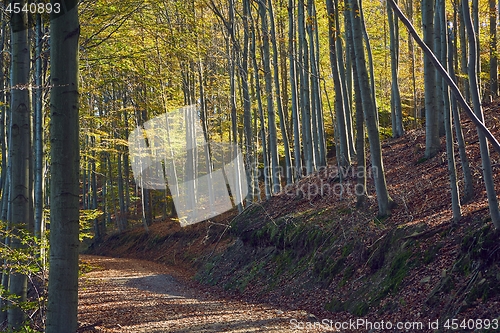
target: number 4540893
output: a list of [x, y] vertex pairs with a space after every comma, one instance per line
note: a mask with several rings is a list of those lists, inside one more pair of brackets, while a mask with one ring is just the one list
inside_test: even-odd
[[499, 319], [464, 319], [460, 321], [457, 319], [447, 319], [443, 326], [445, 329], [456, 330], [472, 330], [472, 331], [484, 329], [488, 330], [490, 329], [497, 330], [499, 327]]
[[9, 3], [5, 10], [5, 11], [9, 13], [13, 13], [17, 14], [23, 12], [34, 14], [45, 14], [45, 13], [49, 14], [53, 12], [57, 14], [61, 12], [61, 4], [56, 2], [53, 6], [51, 3], [35, 3], [25, 4], [21, 7], [21, 3]]

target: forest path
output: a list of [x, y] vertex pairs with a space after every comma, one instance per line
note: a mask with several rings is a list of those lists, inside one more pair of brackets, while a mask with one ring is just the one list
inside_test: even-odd
[[218, 296], [214, 292], [187, 279], [188, 273], [169, 267], [144, 260], [91, 256], [84, 255], [80, 258], [86, 264], [98, 268], [86, 273], [80, 278], [78, 318], [80, 326], [78, 332], [171, 332], [175, 333], [200, 332], [295, 332], [289, 320], [307, 321], [307, 314], [303, 311], [284, 311], [267, 305], [247, 303], [239, 300], [231, 300]]

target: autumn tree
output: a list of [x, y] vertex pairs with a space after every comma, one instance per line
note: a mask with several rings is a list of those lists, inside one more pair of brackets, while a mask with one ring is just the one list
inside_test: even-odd
[[362, 9], [358, 0], [350, 0], [352, 33], [353, 45], [353, 50], [355, 58], [361, 99], [369, 141], [371, 159], [377, 196], [379, 215], [384, 216], [388, 215], [394, 203], [388, 193], [383, 162], [376, 105], [373, 104], [373, 97], [371, 93], [374, 89], [369, 86], [368, 71], [366, 67], [365, 52], [363, 42], [363, 23], [360, 15], [357, 15]]
[[[33, 225], [30, 219], [32, 207], [30, 203], [30, 168], [31, 105], [28, 87], [29, 83], [30, 58], [29, 49], [27, 19], [26, 11], [17, 13], [13, 12], [11, 18], [11, 52], [12, 56], [11, 67], [11, 103], [10, 108], [11, 112], [9, 130], [10, 136], [9, 143], [10, 187], [9, 192], [10, 198], [9, 203], [10, 217], [9, 221], [10, 227], [14, 232], [14, 237], [11, 237], [10, 248], [19, 249], [23, 246], [20, 238], [22, 230], [31, 232]], [[11, 272], [9, 283], [9, 292], [18, 297], [18, 302], [26, 302], [27, 292], [27, 276], [20, 272]], [[24, 322], [25, 316], [20, 306], [9, 307], [8, 314], [8, 327], [18, 330]], [[11, 1], [12, 6], [24, 7], [25, 1]]]
[[78, 44], [80, 32], [78, 9], [78, 1], [74, 0], [60, 1], [52, 0], [52, 6], [61, 6], [61, 13], [53, 12], [51, 16], [51, 86], [51, 168], [50, 211], [50, 265], [46, 333], [75, 332], [78, 326], [77, 319], [78, 291], [79, 216], [79, 115]]

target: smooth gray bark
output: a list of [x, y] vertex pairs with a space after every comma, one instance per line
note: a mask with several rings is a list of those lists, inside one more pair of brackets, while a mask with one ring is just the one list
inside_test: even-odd
[[41, 238], [44, 232], [43, 217], [43, 135], [42, 84], [42, 45], [43, 41], [42, 24], [42, 19], [40, 14], [36, 14], [36, 34], [35, 57], [36, 61], [35, 84], [35, 95], [34, 130], [34, 169], [34, 214], [34, 233], [36, 238]]
[[377, 110], [376, 106], [373, 102], [373, 98], [371, 94], [372, 90], [369, 85], [368, 72], [366, 67], [365, 52], [363, 45], [363, 25], [361, 17], [355, 14], [360, 11], [358, 0], [350, 0], [351, 10], [351, 18], [354, 54], [356, 59], [357, 73], [360, 86], [360, 92], [368, 135], [370, 148], [370, 152], [374, 179], [377, 196], [379, 215], [384, 216], [388, 215], [394, 203], [388, 193], [383, 162], [378, 123]]
[[[436, 83], [436, 72], [428, 55], [424, 54], [424, 74], [425, 96], [425, 120], [426, 136], [425, 157], [430, 158], [434, 157], [440, 149], [440, 144], [438, 122], [438, 114], [439, 110], [436, 101], [436, 92], [437, 88]], [[434, 14], [433, 16], [435, 0], [422, 0], [422, 18], [424, 41], [429, 48], [433, 50], [434, 40]]]
[[[340, 79], [340, 83], [342, 87], [345, 117], [347, 130], [347, 138], [350, 156], [353, 157], [356, 153], [354, 138], [354, 128], [352, 116], [352, 57], [350, 57], [348, 49], [350, 47], [346, 45], [346, 49], [345, 53], [342, 41], [345, 39], [348, 40], [351, 38], [346, 35], [350, 34], [350, 29], [345, 32], [346, 37], [342, 38], [341, 31], [339, 10], [340, 11], [338, 0], [334, 0], [334, 17], [336, 38], [335, 39], [337, 60], [338, 64]], [[344, 64], [344, 56], [346, 60]]]
[[[462, 5], [464, 13], [464, 19], [469, 38], [469, 61], [468, 65], [471, 94], [475, 113], [479, 120], [484, 124], [484, 118], [480, 99], [479, 86], [477, 79], [478, 70], [477, 65], [477, 57], [478, 59], [477, 48], [476, 33], [473, 26], [468, 5], [468, 0], [462, 0]], [[496, 229], [500, 229], [500, 211], [498, 207], [498, 201], [495, 189], [490, 155], [488, 145], [484, 133], [478, 130], [478, 133], [483, 171], [483, 177], [486, 189], [490, 214], [492, 222]]]
[[[437, 116], [439, 137], [445, 135], [444, 120], [444, 110], [445, 106], [444, 95], [444, 83], [440, 74], [434, 70], [436, 78], [435, 77], [436, 86], [435, 101]], [[441, 8], [444, 3], [440, 0], [435, 0], [434, 17], [434, 48], [433, 50], [437, 58], [443, 63], [442, 54], [442, 29], [443, 23], [440, 17]], [[443, 64], [444, 68], [445, 64]]]
[[308, 38], [308, 42], [309, 70], [308, 75], [310, 91], [310, 112], [311, 118], [312, 140], [312, 144], [314, 155], [314, 162], [316, 166], [321, 166], [320, 159], [319, 134], [320, 130], [318, 125], [320, 105], [319, 92], [319, 88], [317, 78], [316, 62], [313, 27], [315, 18], [312, 13], [313, 4], [313, 0], [307, 0], [307, 13], [306, 30]]
[[252, 127], [252, 106], [249, 86], [248, 82], [249, 54], [249, 43], [250, 39], [249, 24], [248, 22], [251, 9], [249, 0], [243, 0], [243, 17], [242, 15], [244, 39], [243, 44], [243, 51], [239, 73], [241, 78], [243, 99], [243, 104], [244, 114], [243, 118], [246, 153], [246, 170], [248, 189], [247, 202], [252, 203], [255, 199], [258, 184], [254, 182], [255, 176], [255, 148]]
[[489, 94], [493, 97], [498, 97], [498, 66], [497, 43], [497, 19], [498, 13], [496, 0], [490, 0], [489, 3], [490, 42], [489, 41], [490, 51], [490, 55], [489, 90]]
[[[463, 202], [469, 202], [473, 197], [474, 193], [472, 175], [469, 162], [465, 148], [465, 142], [460, 119], [460, 115], [457, 103], [456, 98], [451, 98], [451, 105], [453, 117], [453, 122], [457, 139], [458, 146], [464, 181]], [[450, 76], [455, 83], [457, 82], [454, 66], [454, 47], [453, 40], [455, 37], [453, 34], [453, 29], [449, 27], [448, 34], [448, 69]]]
[[298, 33], [298, 40], [300, 63], [299, 70], [300, 84], [299, 82], [300, 92], [301, 126], [302, 126], [302, 140], [304, 156], [304, 163], [306, 167], [306, 174], [309, 175], [316, 169], [314, 152], [313, 148], [312, 139], [311, 112], [311, 104], [309, 80], [309, 58], [308, 45], [306, 37], [305, 22], [306, 19], [304, 7], [305, 7], [304, 0], [298, 0], [298, 10], [297, 19], [298, 23], [297, 27]]
[[326, 0], [326, 4], [329, 21], [329, 48], [330, 62], [332, 70], [332, 75], [334, 83], [335, 95], [336, 126], [340, 155], [337, 156], [338, 162], [341, 167], [348, 167], [351, 163], [351, 159], [348, 141], [348, 133], [344, 98], [343, 87], [341, 83], [340, 74], [341, 69], [339, 66], [336, 45], [336, 41], [339, 37], [334, 20], [339, 17], [335, 13], [336, 9], [332, 0]]
[[470, 102], [471, 99], [470, 94], [470, 89], [469, 84], [467, 63], [468, 53], [468, 48], [467, 43], [465, 26], [464, 21], [463, 10], [462, 6], [458, 3], [458, 14], [460, 23], [459, 28], [460, 50], [460, 62], [461, 66], [460, 67], [462, 76], [461, 80], [463, 85], [463, 93], [467, 102]]
[[[357, 181], [355, 189], [356, 191], [357, 200], [356, 207], [362, 207], [367, 197], [366, 186], [367, 180], [366, 173], [367, 167], [366, 163], [365, 140], [365, 129], [363, 108], [360, 90], [356, 60], [354, 56], [355, 54], [353, 47], [352, 33], [346, 33], [347, 39], [346, 43], [348, 46], [348, 53], [352, 59], [353, 82], [355, 95], [356, 137], [356, 141]], [[351, 20], [351, 16], [349, 12], [345, 12], [346, 29], [352, 26]]]
[[78, 68], [78, 41], [80, 33], [80, 28], [78, 14], [78, 0], [67, 0], [61, 13], [51, 15], [51, 113], [51, 168], [50, 215], [51, 223], [50, 244], [50, 266], [46, 333], [75, 332], [78, 327], [77, 316], [78, 294], [79, 207], [79, 91]]
[[274, 103], [274, 99], [271, 68], [270, 64], [271, 60], [270, 49], [268, 15], [267, 16], [266, 4], [261, 0], [259, 3], [259, 11], [261, 19], [262, 39], [262, 44], [264, 75], [266, 96], [267, 98], [268, 125], [269, 131], [269, 141], [268, 143], [271, 159], [272, 194], [276, 194], [281, 191], [280, 170], [277, 145], [277, 136], [275, 114]]
[[[12, 13], [11, 20], [11, 99], [10, 107], [11, 113], [9, 129], [9, 133], [10, 193], [9, 207], [10, 213], [9, 223], [13, 233], [10, 246], [14, 250], [23, 248], [20, 238], [20, 230], [31, 231], [32, 226], [30, 219], [32, 208], [30, 204], [30, 184], [29, 169], [30, 165], [31, 107], [29, 90], [25, 88], [29, 85], [29, 76], [30, 64], [27, 19], [26, 12], [17, 14]], [[9, 277], [9, 292], [19, 297], [18, 302], [26, 302], [27, 292], [27, 276], [21, 272], [12, 271]], [[24, 311], [18, 306], [8, 308], [8, 327], [14, 329], [20, 329], [25, 319]], [[25, 3], [24, 1], [12, 1], [12, 4], [17, 4], [22, 8]]]
[[388, 22], [390, 33], [390, 43], [391, 65], [391, 75], [392, 79], [391, 92], [391, 105], [392, 133], [393, 137], [396, 138], [400, 137], [404, 134], [402, 108], [399, 84], [399, 28], [398, 21], [394, 19], [394, 14], [389, 4], [387, 4]]
[[279, 74], [278, 61], [278, 51], [276, 34], [274, 12], [271, 0], [268, 0], [267, 5], [269, 14], [270, 30], [270, 36], [273, 52], [272, 62], [273, 64], [273, 74], [276, 98], [277, 113], [278, 113], [284, 150], [285, 166], [285, 175], [287, 184], [292, 184], [293, 180], [292, 164], [289, 143], [289, 138], [286, 127], [286, 122], [284, 112]]
[[[251, 50], [253, 67], [254, 71], [255, 81], [255, 85], [256, 99], [258, 104], [260, 127], [260, 133], [262, 145], [263, 174], [265, 195], [266, 200], [270, 199], [272, 194], [271, 189], [271, 184], [269, 171], [270, 167], [268, 156], [267, 147], [267, 137], [265, 129], [264, 111], [263, 109], [261, 91], [260, 81], [259, 68], [257, 61], [256, 52], [256, 46], [255, 25], [251, 31]], [[249, 14], [251, 15], [251, 11]]]
[[[452, 128], [452, 117], [449, 88], [441, 77], [437, 78], [442, 82], [443, 109], [443, 123], [445, 132], [448, 170], [450, 184], [453, 221], [456, 225], [460, 222], [461, 216], [461, 212], [460, 197], [458, 185], [454, 148], [454, 140]], [[437, 12], [436, 17], [440, 22], [441, 58], [441, 63], [444, 69], [448, 71], [448, 35], [446, 29], [445, 4], [443, 0], [438, 0]]]
[[288, 5], [288, 17], [289, 21], [288, 28], [289, 61], [290, 63], [289, 68], [290, 74], [291, 106], [293, 128], [294, 148], [294, 178], [298, 181], [302, 176], [302, 162], [301, 153], [300, 128], [299, 103], [298, 96], [296, 60], [297, 55], [296, 50], [296, 44], [295, 42], [296, 36], [294, 8], [294, 0], [289, 0]]

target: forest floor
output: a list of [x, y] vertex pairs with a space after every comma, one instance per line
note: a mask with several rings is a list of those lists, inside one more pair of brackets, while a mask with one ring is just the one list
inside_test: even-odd
[[[424, 129], [410, 130], [401, 138], [385, 140], [382, 145], [388, 190], [397, 205], [389, 217], [378, 218], [373, 177], [369, 175], [367, 189], [369, 196], [362, 208], [356, 208], [356, 196], [352, 194], [357, 175], [349, 172], [339, 184], [335, 160], [329, 161], [329, 167], [303, 179], [267, 201], [247, 207], [242, 214], [232, 211], [211, 220], [182, 228], [175, 219], [160, 220], [151, 225], [147, 234], [139, 224], [124, 233], [111, 232], [101, 244], [90, 247], [89, 253], [117, 258], [147, 259], [166, 266], [155, 266], [159, 273], [168, 268], [171, 275], [181, 274], [192, 291], [206, 291], [218, 300], [236, 301], [242, 307], [232, 312], [236, 322], [251, 326], [227, 327], [228, 331], [250, 332], [264, 322], [282, 332], [293, 328], [289, 319], [297, 318], [296, 331], [314, 332], [318, 317], [340, 324], [359, 319], [379, 324], [383, 322], [423, 325], [408, 332], [450, 332], [452, 322], [460, 324], [454, 332], [492, 332], [500, 320], [500, 255], [499, 234], [492, 226], [482, 175], [481, 159], [476, 129], [470, 120], [465, 117], [462, 121], [467, 153], [474, 178], [474, 198], [462, 204], [462, 218], [459, 224], [452, 225], [451, 199], [444, 140], [441, 152], [432, 159], [424, 159], [425, 135]], [[90, 291], [109, 286], [108, 296], [81, 293], [80, 320], [83, 325], [97, 325], [105, 332], [144, 332], [138, 322], [128, 322], [129, 318], [145, 316], [145, 323], [161, 323], [167, 326], [160, 332], [184, 332], [168, 320], [183, 304], [168, 307], [160, 294], [155, 294], [159, 306], [146, 305], [145, 311], [134, 304], [143, 297], [133, 289], [127, 290], [115, 280], [100, 280], [98, 285], [90, 287], [85, 277], [83, 284]], [[484, 106], [486, 125], [496, 137], [500, 138], [500, 102]], [[210, 332], [210, 325], [226, 322], [227, 312], [220, 312], [216, 307], [212, 319], [196, 319], [189, 331]], [[500, 189], [500, 156], [491, 151], [497, 194]], [[257, 316], [245, 319], [248, 304], [255, 304]], [[102, 312], [103, 304], [115, 306], [117, 312]], [[372, 332], [402, 332], [406, 330], [380, 328]], [[165, 312], [148, 316], [149, 306]], [[456, 156], [459, 180], [463, 176], [457, 151]], [[198, 310], [194, 307], [185, 313], [190, 319]], [[367, 332], [369, 329], [348, 329], [342, 332]], [[119, 312], [119, 306], [136, 312], [132, 314]], [[123, 323], [130, 325], [127, 331], [118, 327]], [[340, 195], [336, 190], [340, 186], [347, 190]], [[323, 324], [322, 331], [336, 331]], [[434, 322], [440, 324], [437, 331], [433, 326]], [[325, 188], [329, 192], [322, 193], [318, 188]], [[129, 300], [124, 296], [138, 295]], [[209, 328], [195, 326], [202, 323]], [[463, 181], [458, 185], [463, 192]], [[114, 274], [113, 268], [105, 274]]]
[[288, 311], [266, 305], [250, 303], [240, 300], [221, 297], [208, 288], [189, 280], [189, 273], [183, 272], [178, 267], [174, 268], [144, 260], [92, 256], [84, 255], [81, 259], [88, 271], [80, 278], [79, 309], [79, 332], [165, 332], [179, 333], [200, 332], [294, 332], [290, 327], [290, 319], [306, 318], [309, 314], [304, 311]]

